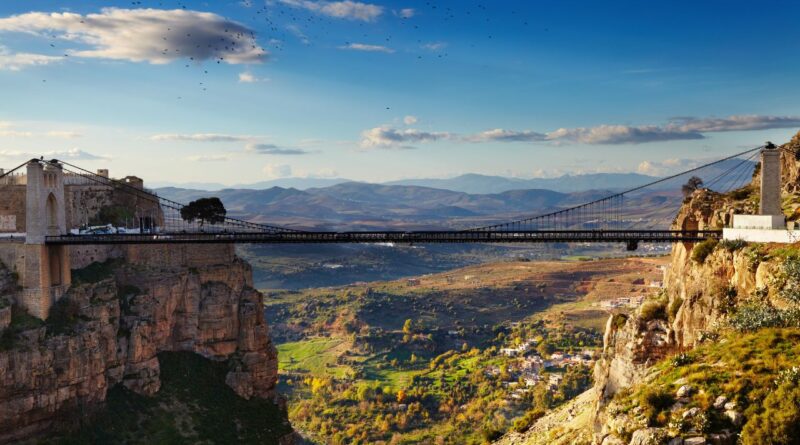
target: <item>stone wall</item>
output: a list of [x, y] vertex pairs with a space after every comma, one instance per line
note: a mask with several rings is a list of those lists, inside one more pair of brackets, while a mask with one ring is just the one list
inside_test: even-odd
[[95, 262], [103, 263], [111, 259], [125, 258], [126, 252], [125, 246], [103, 245], [89, 245], [83, 246], [77, 245], [69, 246], [70, 263], [73, 270], [81, 269], [86, 267]]
[[66, 186], [65, 191], [67, 226], [69, 228], [79, 227], [88, 224], [91, 220], [97, 216], [102, 207], [112, 205], [112, 191], [111, 187], [98, 185], [92, 186], [81, 185], [79, 186]]
[[24, 233], [26, 229], [25, 224], [26, 194], [26, 187], [23, 185], [0, 185], [0, 222], [4, 222], [0, 226], [0, 233]]

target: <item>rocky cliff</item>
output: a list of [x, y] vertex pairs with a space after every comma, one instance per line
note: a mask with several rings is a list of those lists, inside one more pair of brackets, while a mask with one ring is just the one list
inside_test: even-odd
[[[589, 443], [607, 445], [749, 445], [797, 443], [800, 432], [800, 252], [800, 245], [761, 244], [732, 241], [674, 244], [663, 291], [650, 296], [634, 314], [610, 316], [606, 327], [602, 357], [595, 366], [595, 388], [538, 421], [526, 434], [508, 434], [500, 444]], [[672, 225], [676, 229], [719, 229], [731, 223], [733, 214], [756, 214], [761, 171], [757, 166], [751, 184], [723, 195], [701, 188], [686, 198]], [[781, 147], [783, 210], [790, 224], [800, 222], [800, 133]]]
[[227, 363], [226, 383], [242, 398], [268, 398], [279, 404], [283, 403], [275, 391], [277, 376], [277, 354], [269, 336], [261, 305], [261, 295], [253, 288], [250, 267], [234, 256], [229, 247], [205, 248], [205, 260], [190, 262], [182, 259], [192, 258], [192, 248], [188, 246], [168, 251], [139, 247], [116, 259], [94, 264], [74, 274], [75, 284], [53, 309], [47, 321], [43, 323], [33, 320], [16, 310], [0, 344], [0, 444], [44, 434], [75, 425], [77, 415], [94, 412], [102, 406], [110, 388], [120, 385], [137, 394], [151, 397], [161, 389], [159, 353], [171, 351], [189, 351], [213, 360]]
[[[783, 372], [780, 368], [800, 364], [793, 354], [778, 352], [774, 366], [761, 366], [755, 373], [746, 365], [737, 373], [728, 373], [757, 353], [752, 348], [763, 336], [770, 335], [783, 340], [796, 326], [797, 301], [793, 300], [793, 265], [800, 257], [800, 247], [729, 242], [680, 243], [673, 247], [670, 266], [665, 277], [665, 292], [652, 297], [631, 317], [615, 316], [609, 320], [606, 331], [603, 357], [596, 365], [594, 390], [596, 401], [591, 426], [596, 444], [736, 444], [741, 431], [756, 428], [746, 424], [763, 422], [760, 403], [767, 395], [773, 378]], [[758, 205], [759, 172], [757, 168], [752, 184], [724, 195], [707, 190], [699, 190], [686, 200], [672, 227], [687, 229], [720, 228], [729, 223], [734, 213], [755, 213]], [[800, 150], [799, 134], [781, 148], [784, 211], [790, 221], [800, 214], [800, 169], [797, 161]], [[709, 369], [715, 368], [728, 380], [709, 384]], [[783, 345], [776, 340], [768, 346], [778, 351], [791, 349], [791, 344]], [[765, 381], [766, 387], [754, 391], [753, 386], [758, 379]], [[739, 387], [737, 381], [747, 376], [746, 387]], [[737, 344], [740, 339], [747, 339], [747, 345]], [[734, 357], [732, 351], [743, 354]]]

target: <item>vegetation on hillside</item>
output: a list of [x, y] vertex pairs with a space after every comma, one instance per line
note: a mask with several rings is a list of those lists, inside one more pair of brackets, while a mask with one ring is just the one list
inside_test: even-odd
[[407, 443], [483, 444], [512, 429], [525, 432], [544, 413], [577, 396], [592, 384], [592, 356], [597, 356], [608, 314], [584, 299], [601, 288], [604, 298], [651, 292], [642, 272], [647, 271], [652, 281], [661, 277], [655, 264], [612, 262], [602, 263], [517, 263], [495, 264], [402, 281], [299, 292], [272, 292], [265, 297], [266, 310], [279, 353], [282, 391], [290, 395], [290, 417], [294, 426], [313, 441], [338, 444]]
[[292, 432], [286, 418], [286, 413], [270, 400], [256, 399], [246, 400], [239, 397], [225, 383], [225, 376], [228, 370], [227, 362], [214, 362], [189, 352], [159, 353], [162, 385], [161, 390], [153, 397], [140, 396], [118, 385], [109, 391], [106, 405], [96, 414], [83, 418], [78, 430], [69, 436], [57, 438], [47, 442], [54, 445], [103, 444], [172, 444], [195, 443], [222, 444], [278, 444], [278, 439]]
[[[755, 332], [744, 334], [732, 332], [715, 342], [701, 345], [690, 352], [666, 359], [655, 366], [653, 379], [616, 396], [609, 413], [613, 416], [626, 415], [631, 416], [629, 433], [644, 426], [665, 427], [671, 434], [689, 436], [698, 433], [724, 430], [741, 431], [744, 444], [782, 444], [795, 443], [786, 438], [794, 438], [800, 415], [797, 403], [798, 364], [800, 360], [800, 328], [766, 328]], [[681, 387], [689, 388], [681, 395]], [[694, 414], [689, 416], [682, 415], [688, 411]]]

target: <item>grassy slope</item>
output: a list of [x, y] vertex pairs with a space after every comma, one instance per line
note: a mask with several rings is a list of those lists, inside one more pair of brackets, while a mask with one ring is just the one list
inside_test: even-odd
[[[764, 398], [776, 388], [775, 381], [781, 371], [800, 365], [800, 328], [767, 328], [753, 333], [731, 333], [717, 342], [700, 346], [690, 352], [684, 364], [677, 364], [671, 358], [658, 363], [654, 368], [653, 377], [646, 382], [617, 395], [614, 400], [617, 412], [632, 413], [637, 412], [636, 407], [640, 405], [641, 395], [648, 392], [665, 391], [672, 396], [682, 384], [689, 384], [694, 390], [686, 407], [697, 407], [709, 414], [710, 427], [713, 432], [733, 427], [720, 411], [713, 409], [712, 405], [717, 396], [723, 395], [735, 403], [747, 419], [761, 411]], [[670, 417], [667, 409], [663, 415]]]
[[52, 440], [48, 443], [63, 445], [82, 444], [183, 444], [188, 443], [221, 444], [239, 443], [246, 444], [277, 444], [279, 438], [292, 432], [285, 415], [272, 401], [257, 399], [245, 400], [237, 396], [224, 382], [227, 367], [226, 363], [213, 362], [192, 353], [159, 353], [161, 370], [162, 388], [158, 394], [150, 399], [131, 392], [119, 385], [109, 391], [106, 406], [71, 436]]
[[314, 375], [329, 375], [339, 378], [343, 377], [353, 370], [348, 366], [336, 365], [336, 358], [349, 348], [348, 342], [340, 338], [314, 338], [296, 342], [284, 343], [278, 346], [279, 368], [284, 371], [306, 371]]

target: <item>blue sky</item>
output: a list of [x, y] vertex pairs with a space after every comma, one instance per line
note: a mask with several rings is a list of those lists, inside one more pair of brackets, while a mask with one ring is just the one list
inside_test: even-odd
[[528, 177], [602, 171], [634, 171], [659, 175], [770, 140], [783, 143], [799, 129], [800, 40], [794, 31], [800, 6], [790, 1], [644, 1], [372, 1], [264, 0], [240, 1], [26, 1], [0, 2], [0, 165], [13, 166], [36, 154], [61, 157], [90, 168], [110, 167], [113, 175], [137, 174], [148, 181], [246, 183], [289, 176], [341, 177], [372, 182], [414, 177], [445, 177], [470, 172]]

